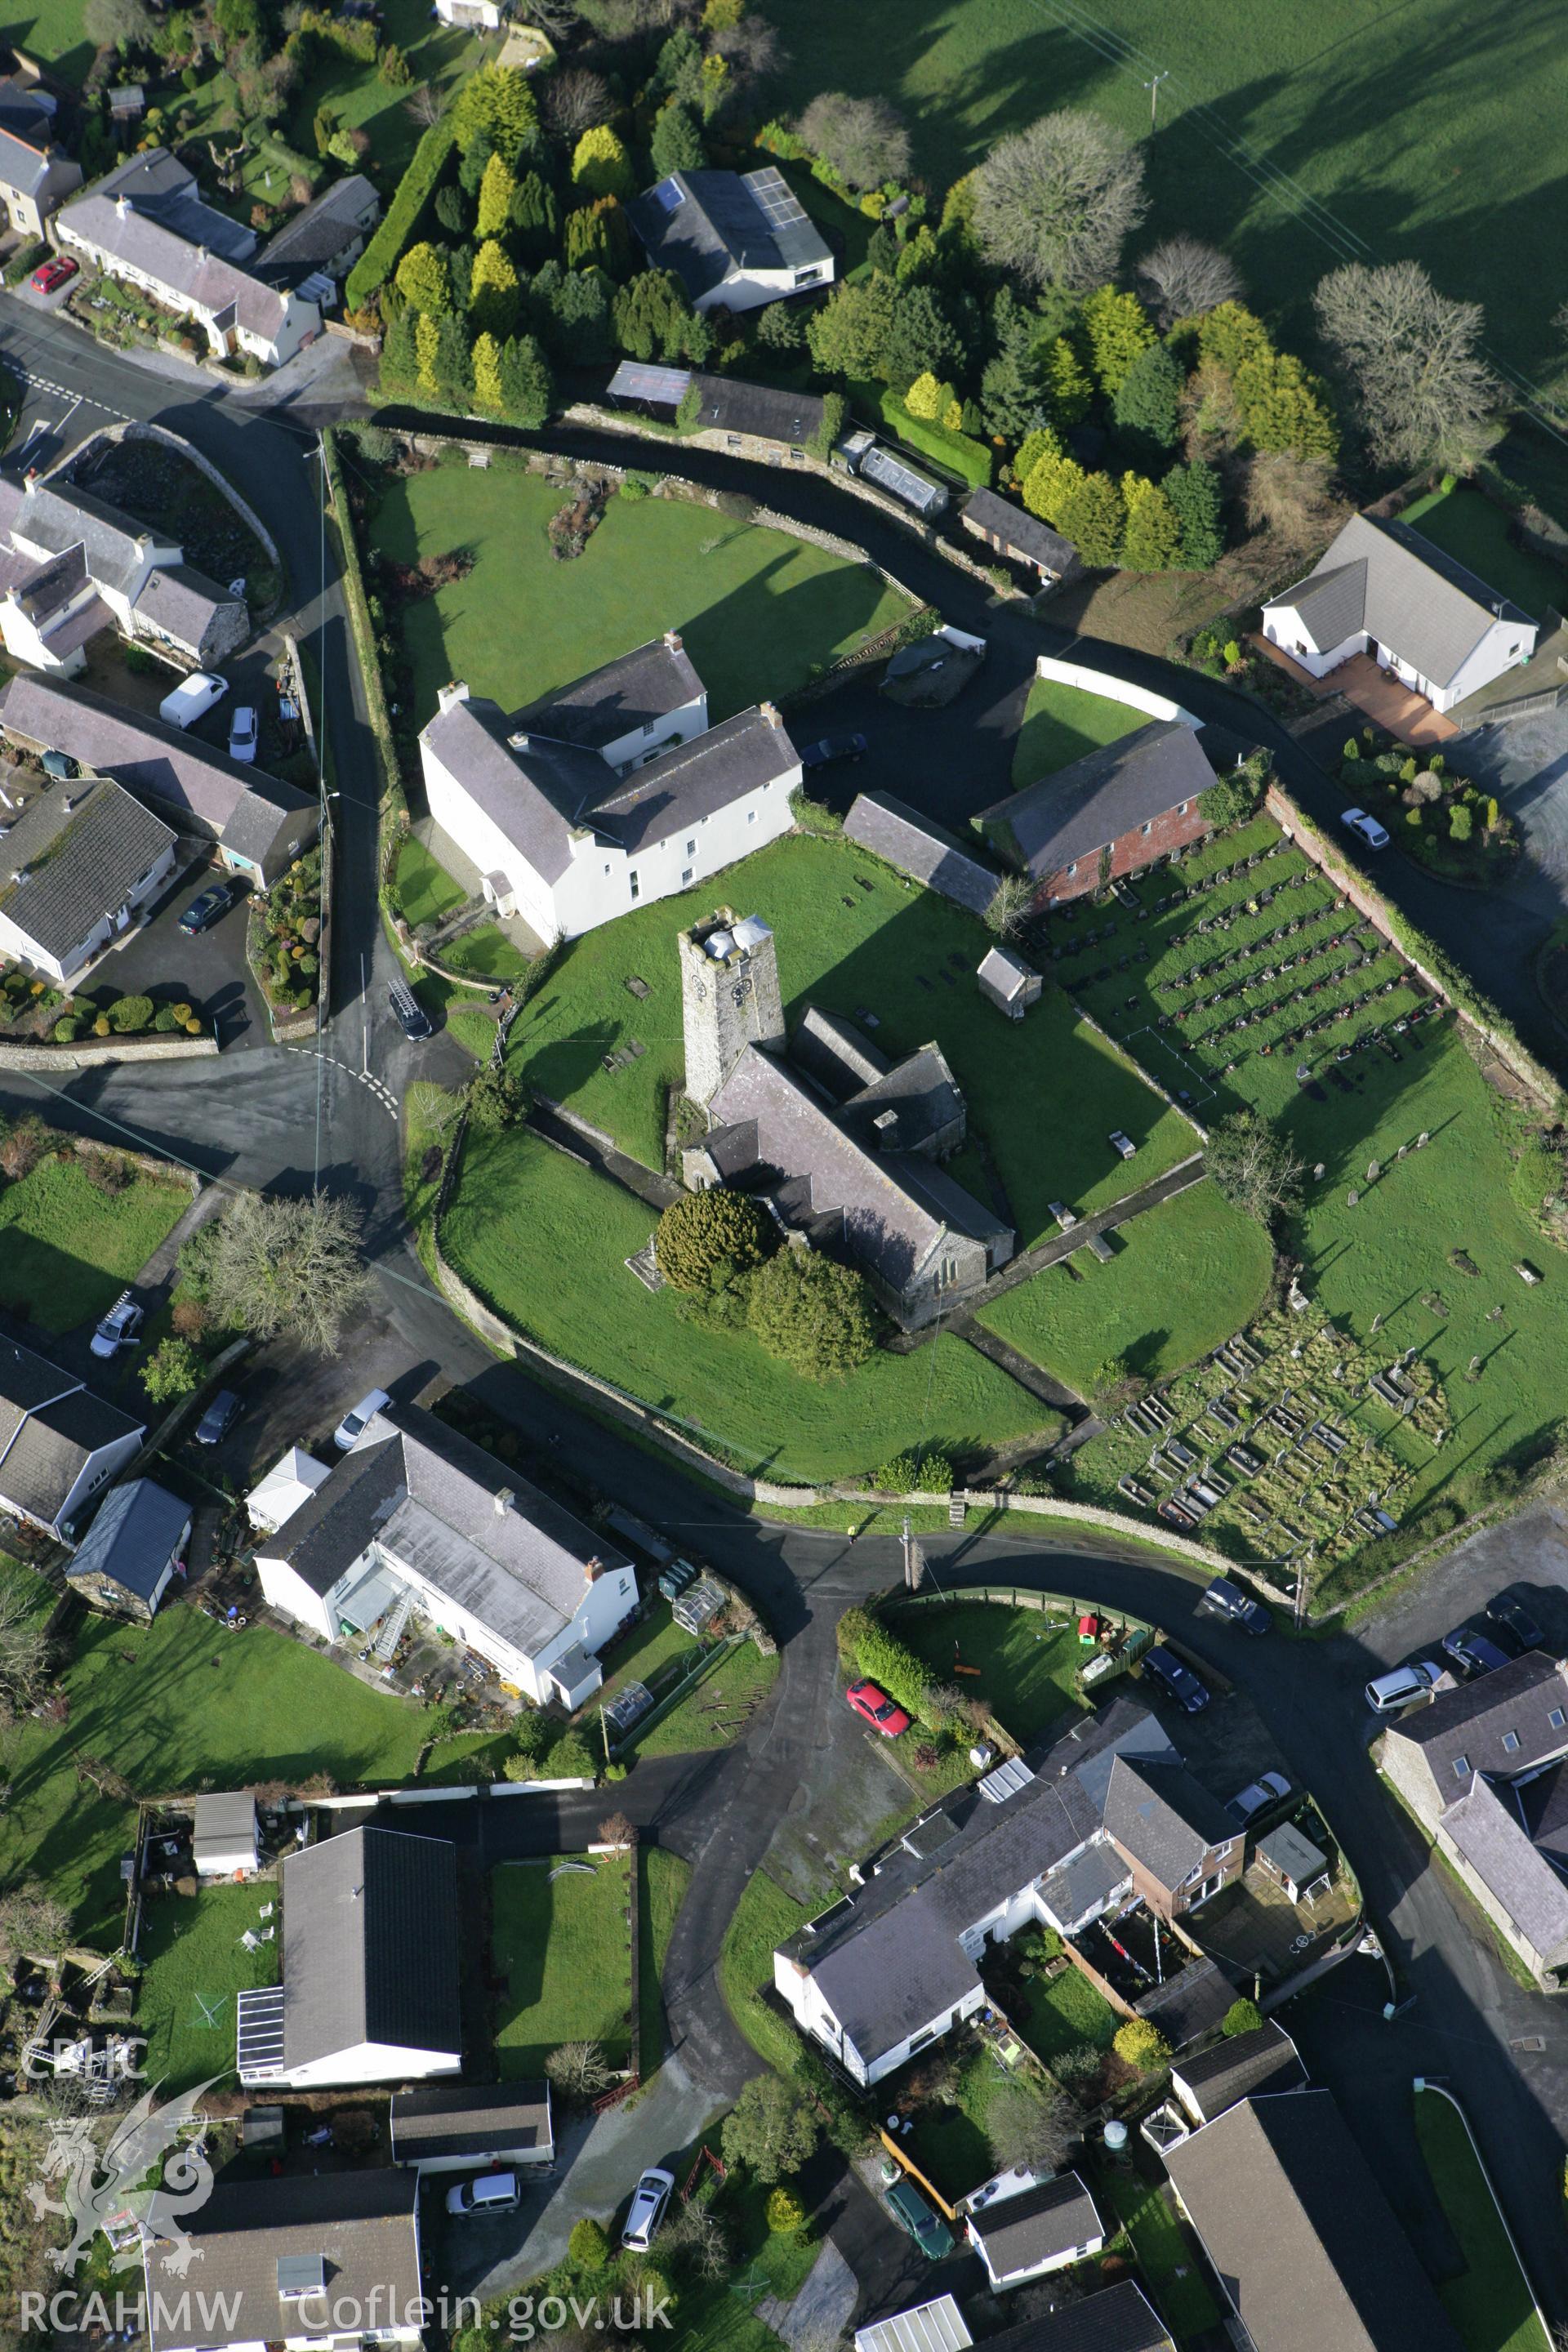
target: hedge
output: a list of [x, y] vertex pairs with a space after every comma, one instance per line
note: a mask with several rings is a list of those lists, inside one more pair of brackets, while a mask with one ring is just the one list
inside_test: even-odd
[[933, 1731], [942, 1731], [945, 1723], [944, 1710], [933, 1700], [934, 1680], [927, 1664], [868, 1612], [855, 1612], [852, 1643], [855, 1663], [861, 1674], [877, 1683], [895, 1702]]
[[948, 430], [944, 425], [911, 415], [900, 397], [889, 388], [880, 395], [882, 419], [900, 440], [925, 454], [975, 488], [988, 488], [992, 483], [993, 452], [986, 446], [966, 435]]
[[422, 136], [386, 214], [346, 281], [343, 304], [348, 310], [360, 310], [393, 273], [440, 178], [455, 142], [455, 130], [449, 118], [429, 128]]
[[407, 810], [400, 761], [387, 704], [374, 631], [369, 611], [352, 509], [341, 469], [334, 426], [327, 426], [321, 436], [323, 461], [341, 556], [344, 597], [364, 688], [367, 709], [383, 770], [383, 823]]

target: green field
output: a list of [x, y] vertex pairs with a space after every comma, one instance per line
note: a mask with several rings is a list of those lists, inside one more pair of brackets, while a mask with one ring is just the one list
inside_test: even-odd
[[1437, 2292], [1468, 2352], [1548, 2352], [1548, 2338], [1459, 2112], [1441, 2092], [1426, 2091], [1415, 2095], [1415, 2132], [1437, 2197], [1459, 2246], [1466, 2265], [1460, 2275], [1440, 2282]]
[[1021, 1388], [961, 1341], [945, 1335], [911, 1357], [879, 1353], [844, 1382], [821, 1384], [802, 1379], [762, 1349], [748, 1331], [711, 1328], [698, 1320], [675, 1290], [648, 1294], [623, 1262], [647, 1244], [654, 1213], [617, 1185], [521, 1129], [497, 1135], [469, 1134], [461, 1175], [440, 1230], [444, 1255], [497, 1310], [551, 1351], [614, 1381], [756, 1471], [785, 1479], [837, 1476], [870, 1470], [925, 1435], [953, 1454], [1028, 1435], [1038, 1424], [1039, 1409]]
[[728, 1746], [742, 1735], [752, 1713], [772, 1688], [779, 1673], [779, 1658], [763, 1655], [748, 1640], [689, 1688], [676, 1706], [641, 1735], [634, 1732], [628, 1752], [642, 1757], [700, 1751]]
[[47, 1154], [25, 1178], [0, 1187], [0, 1304], [51, 1332], [61, 1332], [100, 1317], [164, 1239], [190, 1203], [187, 1190], [139, 1176], [113, 1197], [93, 1184], [80, 1159]]
[[979, 1309], [976, 1319], [1082, 1394], [1091, 1397], [1101, 1385], [1100, 1368], [1124, 1357], [1136, 1377], [1146, 1381], [1166, 1377], [1227, 1339], [1255, 1312], [1268, 1290], [1274, 1257], [1265, 1228], [1205, 1181], [1143, 1213], [1109, 1236], [1114, 1256], [1103, 1265], [1085, 1248]]
[[984, 1699], [1015, 1738], [1031, 1748], [1050, 1727], [1079, 1708], [1076, 1673], [1081, 1655], [1074, 1631], [1053, 1632], [1040, 1612], [993, 1604], [959, 1602], [950, 1606], [894, 1609], [889, 1617], [900, 1640], [931, 1665], [943, 1683], [952, 1681], [958, 1665], [980, 1670], [962, 1679], [966, 1695]]
[[793, 116], [820, 89], [886, 96], [914, 130], [914, 169], [943, 186], [978, 161], [994, 140], [1058, 107], [1089, 107], [1142, 142], [1150, 130], [1149, 78], [1163, 71], [1157, 134], [1146, 150], [1151, 211], [1134, 249], [1185, 229], [1229, 249], [1265, 313], [1286, 308], [1305, 334], [1307, 299], [1318, 278], [1347, 257], [1421, 260], [1445, 292], [1485, 303], [1492, 341], [1510, 362], [1548, 380], [1562, 370], [1564, 352], [1540, 291], [1540, 257], [1552, 249], [1568, 160], [1568, 75], [1555, 16], [1492, 1], [1419, 0], [1381, 12], [1340, 0], [1310, 10], [1239, 12], [1226, 0], [1196, 0], [1178, 10], [1153, 0], [1108, 0], [1091, 16], [1028, 0], [879, 0], [854, 11], [828, 0], [777, 0], [770, 6], [789, 54], [775, 111]]
[[518, 470], [447, 466], [388, 484], [370, 524], [372, 546], [402, 562], [465, 547], [477, 558], [468, 578], [403, 608], [400, 617], [416, 710], [421, 723], [433, 713], [439, 685], [456, 677], [511, 711], [669, 629], [677, 629], [709, 693], [710, 717], [716, 721], [763, 698], [785, 696], [824, 666], [894, 624], [910, 608], [873, 572], [780, 532], [724, 518], [707, 506], [658, 498], [634, 503], [615, 498], [581, 558], [556, 562], [544, 530], [563, 493]]
[[[276, 1885], [205, 1885], [195, 1898], [168, 1897], [146, 1906], [138, 1950], [144, 1970], [138, 1996], [135, 2031], [146, 2037], [145, 2071], [166, 2098], [217, 2077], [217, 2088], [229, 2089], [236, 2063], [237, 1992], [277, 1983], [279, 1973], [277, 1937], [252, 1952], [243, 1946], [243, 1934], [277, 1927]], [[261, 1907], [274, 1905], [273, 1918], [263, 1921]]]
[[900, 2142], [916, 2167], [951, 2203], [978, 2187], [995, 2168], [987, 2126], [993, 2102], [1007, 2079], [994, 2057], [983, 2044], [968, 2051], [956, 2084], [956, 2095], [950, 2101], [926, 2100], [918, 2105], [912, 2131]]
[[661, 2061], [667, 2046], [667, 2021], [662, 1990], [662, 1978], [670, 1939], [691, 1876], [690, 1866], [679, 1857], [660, 1847], [641, 1843], [637, 1851], [639, 1877], [639, 1917], [638, 1979], [640, 2065], [645, 2081]]
[[1449, 490], [1435, 489], [1405, 509], [1399, 519], [1476, 572], [1489, 587], [1510, 598], [1538, 621], [1549, 607], [1561, 613], [1568, 598], [1568, 571], [1510, 540], [1510, 514], [1490, 502], [1479, 490], [1461, 484]]
[[502, 1863], [491, 1870], [492, 1954], [497, 1971], [508, 1978], [508, 1990], [497, 2005], [496, 2052], [501, 2078], [539, 2075], [549, 2053], [564, 2042], [598, 2042], [611, 2066], [626, 2065], [628, 2057], [631, 1969], [626, 1914], [629, 1902], [629, 1858], [624, 1854]]
[[828, 1904], [828, 1893], [809, 1906], [796, 1902], [785, 1894], [763, 1868], [750, 1876], [725, 1935], [718, 1971], [722, 1996], [738, 2027], [766, 2063], [786, 2076], [796, 2070], [805, 2044], [795, 2024], [761, 1996], [773, 1984], [773, 1951]]
[[1051, 678], [1037, 677], [1030, 686], [1024, 719], [1015, 744], [1012, 772], [1014, 788], [1021, 789], [1149, 723], [1147, 715], [1121, 701]]

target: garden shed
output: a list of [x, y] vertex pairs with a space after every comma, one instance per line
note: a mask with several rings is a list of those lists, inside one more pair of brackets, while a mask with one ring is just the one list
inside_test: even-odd
[[67, 1569], [67, 1582], [92, 1606], [112, 1615], [150, 1622], [184, 1551], [191, 1531], [191, 1507], [152, 1479], [141, 1478], [111, 1490]]
[[259, 1869], [256, 1799], [247, 1791], [203, 1794], [195, 1800], [194, 1857], [198, 1878], [233, 1878], [255, 1874]]

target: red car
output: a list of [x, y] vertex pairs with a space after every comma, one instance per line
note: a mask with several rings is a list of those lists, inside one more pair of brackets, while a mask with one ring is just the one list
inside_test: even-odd
[[896, 1738], [910, 1727], [910, 1717], [869, 1679], [849, 1685], [846, 1694], [847, 1705], [884, 1738]]
[[33, 271], [30, 281], [33, 289], [44, 294], [53, 293], [68, 283], [78, 273], [79, 265], [73, 258], [57, 256]]

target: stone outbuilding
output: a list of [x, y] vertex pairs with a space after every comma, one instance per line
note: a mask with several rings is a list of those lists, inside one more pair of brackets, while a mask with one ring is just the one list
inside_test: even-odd
[[989, 950], [977, 969], [976, 977], [981, 994], [1012, 1020], [1022, 1020], [1029, 1008], [1038, 1002], [1044, 987], [1043, 977], [1011, 949], [996, 945]]

